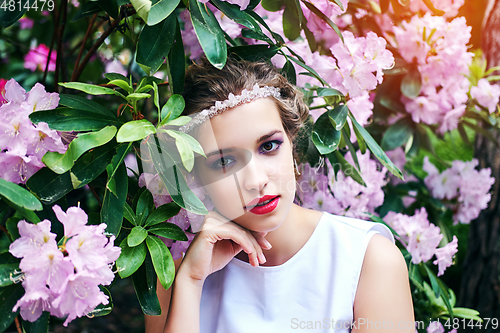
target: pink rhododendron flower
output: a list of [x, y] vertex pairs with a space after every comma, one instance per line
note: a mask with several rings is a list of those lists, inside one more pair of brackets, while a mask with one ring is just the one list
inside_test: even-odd
[[436, 259], [433, 263], [438, 266], [438, 276], [442, 275], [447, 267], [450, 267], [453, 263], [452, 259], [456, 252], [457, 252], [458, 240], [454, 235], [453, 240], [443, 247], [436, 250]]
[[28, 93], [13, 79], [5, 82], [5, 91], [3, 95], [6, 103], [0, 104], [0, 145], [2, 149], [0, 153], [0, 178], [16, 183], [23, 183], [44, 165], [41, 160], [46, 151], [54, 151], [63, 153], [67, 150], [58, 132], [50, 129], [46, 123], [42, 122], [35, 125], [30, 121], [29, 116], [34, 111], [54, 109], [58, 104], [60, 96], [56, 93], [47, 93], [41, 84], [36, 83]]
[[470, 93], [472, 98], [475, 98], [480, 105], [488, 109], [489, 113], [493, 113], [496, 109], [500, 98], [500, 87], [496, 84], [490, 84], [487, 80], [483, 78], [478, 81], [478, 85], [471, 88]]
[[123, 65], [119, 60], [115, 59], [114, 60], [107, 62], [106, 66], [105, 67], [105, 73], [116, 73], [121, 74], [125, 76], [127, 76], [127, 71]]
[[20, 29], [29, 29], [33, 28], [34, 22], [34, 20], [30, 18], [26, 17], [22, 17], [18, 22], [20, 23]]
[[16, 257], [21, 258], [20, 267], [24, 276], [23, 286], [26, 292], [24, 296], [14, 305], [13, 312], [19, 309], [23, 319], [33, 322], [37, 320], [43, 311], [48, 311], [52, 315], [62, 318], [67, 316], [64, 326], [77, 317], [85, 315], [92, 311], [98, 304], [108, 304], [108, 297], [99, 289], [99, 285], [108, 285], [114, 280], [114, 274], [111, 268], [121, 252], [119, 247], [114, 246], [114, 235], [109, 240], [104, 234], [106, 225], [85, 225], [88, 218], [84, 211], [77, 207], [71, 207], [65, 212], [58, 206], [54, 206], [53, 210], [64, 225], [66, 235], [59, 246], [56, 241], [56, 235], [50, 232], [51, 222], [47, 220], [42, 221], [37, 224], [28, 223], [23, 220], [18, 223], [20, 238], [16, 239], [9, 247], [9, 252]]
[[[464, 4], [465, 0], [432, 0], [433, 5], [436, 9], [444, 11], [444, 16], [449, 18], [454, 17], [458, 15], [458, 11]], [[430, 10], [424, 3], [422, 0], [413, 0], [409, 2], [409, 8], [414, 12], [422, 11], [429, 12]]]
[[444, 333], [445, 331], [443, 325], [438, 321], [431, 321], [429, 324], [428, 328], [427, 326], [427, 333]]
[[431, 191], [432, 195], [437, 198], [449, 200], [445, 204], [454, 211], [453, 219], [455, 224], [459, 223], [468, 223], [479, 216], [480, 211], [486, 208], [491, 198], [489, 191], [495, 180], [491, 175], [491, 170], [487, 168], [478, 171], [474, 168], [479, 164], [477, 159], [467, 162], [456, 160], [452, 162], [452, 167], [447, 169], [440, 173], [434, 165], [430, 163], [428, 157], [425, 157], [423, 168], [428, 174], [424, 181]]
[[412, 256], [412, 262], [416, 264], [430, 260], [435, 253], [438, 246], [443, 236], [440, 232], [440, 228], [429, 222], [425, 208], [421, 208], [420, 210], [416, 210], [414, 215], [410, 216], [400, 213], [390, 212], [384, 217], [384, 221], [394, 229], [398, 233], [401, 238], [400, 240], [405, 244], [407, 249]]
[[409, 63], [416, 61], [422, 84], [419, 97], [412, 99], [403, 96], [401, 101], [405, 104], [407, 112], [411, 114], [413, 121], [439, 125], [439, 131], [443, 133], [456, 128], [459, 119], [465, 111], [464, 105], [468, 99], [467, 95], [470, 84], [466, 76], [469, 72], [469, 67], [472, 61], [473, 54], [469, 52], [467, 44], [470, 38], [471, 28], [467, 26], [465, 18], [461, 17], [448, 22], [444, 17], [431, 16], [429, 12], [422, 17], [415, 15], [409, 22], [403, 21], [401, 27], [394, 27], [393, 30], [401, 56]]
[[[35, 48], [30, 50], [26, 55], [24, 59], [24, 67], [33, 71], [39, 69], [42, 71], [46, 71], [47, 62], [47, 58], [49, 54], [49, 49], [45, 44], [41, 44]], [[55, 71], [57, 55], [56, 51], [52, 50], [49, 63], [48, 71]]]

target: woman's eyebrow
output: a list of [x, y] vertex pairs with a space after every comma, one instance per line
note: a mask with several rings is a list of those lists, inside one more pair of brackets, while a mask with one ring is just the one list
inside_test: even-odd
[[282, 131], [280, 130], [275, 130], [267, 134], [260, 137], [257, 141], [259, 143], [266, 140], [271, 137], [275, 134], [278, 133], [282, 133]]
[[230, 152], [234, 151], [234, 148], [226, 148], [221, 150], [221, 149], [213, 151], [207, 154], [206, 155], [207, 158], [211, 156], [216, 154], [223, 155], [228, 152]]

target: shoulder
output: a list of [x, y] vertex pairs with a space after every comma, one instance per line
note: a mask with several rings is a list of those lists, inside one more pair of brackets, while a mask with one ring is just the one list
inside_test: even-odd
[[389, 268], [391, 273], [398, 271], [407, 271], [406, 263], [401, 252], [393, 242], [380, 234], [374, 234], [370, 240], [367, 247], [363, 264], [362, 273], [368, 271], [381, 272]]

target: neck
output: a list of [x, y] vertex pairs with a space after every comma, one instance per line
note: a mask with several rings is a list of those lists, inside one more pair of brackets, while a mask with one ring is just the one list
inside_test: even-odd
[[[271, 243], [272, 247], [270, 250], [262, 250], [267, 260], [262, 266], [275, 266], [283, 264], [291, 258], [307, 242], [315, 228], [322, 214], [321, 212], [311, 210], [303, 208], [297, 205], [293, 204], [288, 214], [280, 226], [276, 229], [268, 233], [265, 238]], [[242, 251], [235, 257], [243, 261], [248, 262], [248, 255]]]

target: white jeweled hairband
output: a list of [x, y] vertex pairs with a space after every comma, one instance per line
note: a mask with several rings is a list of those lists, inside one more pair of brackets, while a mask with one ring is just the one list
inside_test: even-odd
[[257, 84], [255, 84], [252, 90], [243, 89], [239, 95], [229, 94], [227, 99], [223, 101], [216, 101], [214, 106], [212, 106], [208, 109], [205, 109], [192, 118], [188, 123], [179, 128], [180, 131], [186, 133], [207, 120], [231, 108], [233, 108], [242, 104], [251, 102], [257, 99], [272, 96], [276, 98], [281, 98], [280, 89], [276, 87], [266, 86], [261, 87]]

